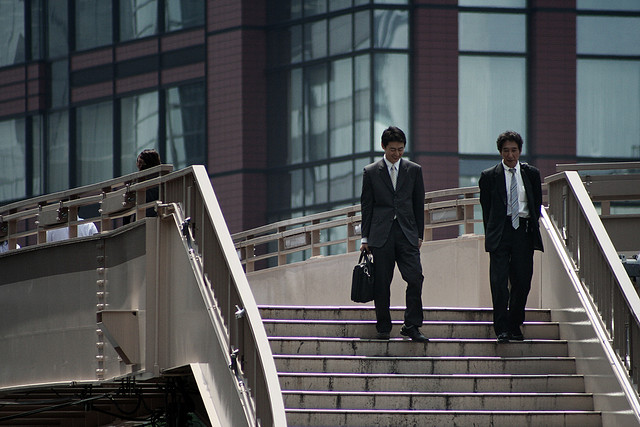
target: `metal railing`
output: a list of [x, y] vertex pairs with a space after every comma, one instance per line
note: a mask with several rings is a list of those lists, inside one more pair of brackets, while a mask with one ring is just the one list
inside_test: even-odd
[[[333, 247], [332, 254], [354, 252], [359, 250], [361, 214], [359, 204], [335, 210], [277, 222], [232, 235], [237, 250], [247, 272], [263, 268], [285, 265], [290, 262], [300, 261], [306, 258], [322, 255], [323, 248]], [[424, 241], [433, 240], [435, 229], [456, 227], [452, 234], [469, 234], [474, 232], [474, 224], [482, 222], [481, 214], [474, 213], [474, 207], [479, 204], [479, 188], [475, 186], [426, 192], [424, 206], [425, 224]], [[296, 254], [297, 258], [289, 257]]]
[[[131, 220], [145, 218], [147, 208], [172, 204], [181, 208], [187, 229], [183, 230], [193, 237], [193, 248], [202, 264], [202, 272], [216, 300], [216, 306], [227, 333], [226, 350], [232, 361], [230, 369], [242, 373], [242, 379], [255, 403], [255, 415], [261, 426], [286, 426], [286, 421], [282, 397], [274, 361], [256, 303], [239, 260], [206, 170], [203, 166], [194, 166], [172, 173], [172, 165], [162, 165], [150, 169], [93, 185], [47, 195], [0, 207], [0, 241], [8, 241], [9, 250], [15, 250], [18, 243], [21, 248], [46, 243], [46, 230], [69, 226], [69, 237], [76, 237], [79, 224], [91, 222], [97, 223], [101, 233], [122, 226], [125, 218]], [[97, 216], [78, 219], [78, 210], [88, 209], [99, 212]], [[147, 191], [157, 189], [157, 200], [148, 200]]]
[[[618, 253], [592, 201], [597, 200], [603, 201], [640, 199], [640, 176], [626, 173], [614, 176], [608, 175], [600, 178], [582, 177], [573, 169], [587, 170], [589, 166], [567, 165], [563, 172], [545, 178], [548, 191], [549, 211], [554, 222], [565, 242], [569, 254], [573, 260], [577, 273], [593, 300], [612, 339], [612, 346], [628, 370], [633, 383], [637, 385], [640, 378], [640, 299], [619, 258]], [[625, 169], [622, 164], [605, 166], [599, 165], [600, 170], [618, 168]], [[626, 232], [638, 234], [638, 228]], [[604, 216], [611, 214], [603, 209]]]

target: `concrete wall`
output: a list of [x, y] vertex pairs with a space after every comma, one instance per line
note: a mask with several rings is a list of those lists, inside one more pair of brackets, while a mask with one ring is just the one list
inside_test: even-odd
[[[484, 250], [484, 235], [464, 235], [454, 239], [425, 242], [420, 250], [425, 279], [423, 287], [423, 305], [429, 307], [492, 307], [489, 282], [489, 256]], [[257, 304], [302, 305], [359, 305], [350, 301], [350, 285], [352, 270], [358, 259], [359, 253], [312, 258], [306, 261], [247, 274]], [[534, 264], [534, 277], [527, 307], [540, 308], [540, 253], [536, 252]], [[404, 283], [397, 268], [392, 283], [391, 306], [404, 306]]]

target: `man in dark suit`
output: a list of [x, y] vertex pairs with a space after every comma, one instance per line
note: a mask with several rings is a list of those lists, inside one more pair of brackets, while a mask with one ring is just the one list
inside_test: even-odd
[[490, 255], [490, 280], [492, 296], [494, 329], [498, 342], [502, 343], [511, 340], [522, 341], [524, 337], [520, 328], [525, 318], [525, 306], [530, 289], [533, 270], [533, 250], [543, 250], [543, 246], [538, 223], [541, 212], [542, 196], [540, 172], [537, 168], [519, 161], [523, 143], [521, 136], [512, 130], [501, 134], [497, 140], [497, 146], [503, 161], [482, 172], [479, 181], [480, 195], [485, 233], [485, 249]]
[[361, 200], [362, 224], [361, 228], [362, 238], [361, 249], [372, 253], [374, 258], [374, 300], [376, 312], [377, 339], [389, 339], [392, 326], [390, 314], [390, 287], [396, 262], [403, 278], [407, 282], [406, 297], [406, 307], [401, 334], [419, 342], [428, 341], [419, 329], [423, 321], [422, 301], [421, 297], [423, 280], [420, 253], [424, 229], [424, 186], [421, 166], [405, 159], [401, 159], [406, 143], [406, 138], [402, 130], [396, 127], [389, 127], [382, 134], [381, 142], [385, 158], [364, 167]]

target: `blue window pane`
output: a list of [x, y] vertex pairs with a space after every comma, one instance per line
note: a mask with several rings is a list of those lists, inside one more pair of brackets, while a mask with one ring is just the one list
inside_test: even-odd
[[328, 167], [325, 165], [311, 168], [305, 169], [305, 206], [311, 206], [315, 204], [326, 203], [328, 200]]
[[205, 11], [204, 0], [165, 0], [165, 31], [174, 31], [192, 27], [204, 25], [204, 19]]
[[[379, 54], [374, 56], [374, 100], [375, 104], [374, 119], [374, 136], [379, 136], [388, 127], [392, 125], [400, 127], [405, 133], [410, 142], [409, 129], [409, 61], [408, 54]], [[378, 149], [378, 144], [373, 147]]]
[[5, 0], [0, 2], [0, 46], [3, 46], [0, 50], [0, 67], [7, 66], [23, 62], [25, 61], [25, 56], [24, 1], [20, 0]]
[[26, 197], [26, 164], [25, 123], [25, 119], [13, 119], [0, 122], [0, 157], [0, 169], [1, 173], [0, 180], [0, 201], [6, 201]]
[[47, 187], [45, 192], [52, 192], [69, 189], [69, 141], [68, 112], [64, 111], [57, 113], [51, 113], [47, 118], [48, 123], [47, 138], [47, 176], [46, 183]]
[[330, 95], [329, 115], [330, 131], [330, 156], [334, 157], [351, 154], [353, 151], [353, 97], [352, 62], [351, 58], [337, 61], [331, 64]]
[[355, 150], [357, 153], [370, 151], [372, 142], [371, 135], [371, 82], [370, 71], [371, 57], [368, 55], [363, 55], [355, 58], [355, 71], [354, 75], [355, 89], [354, 95], [355, 101], [354, 110], [355, 124]]
[[306, 71], [306, 79], [305, 83], [306, 87], [306, 96], [307, 108], [305, 116], [306, 141], [305, 160], [312, 161], [326, 159], [328, 154], [327, 149], [327, 132], [328, 128], [327, 117], [328, 92], [326, 67], [323, 63], [322, 65], [311, 67]]
[[157, 5], [157, 0], [120, 0], [120, 20], [119, 24], [120, 28], [120, 40], [123, 41], [151, 36], [157, 33], [157, 16], [158, 12]]
[[350, 199], [354, 197], [353, 190], [353, 181], [354, 175], [353, 164], [350, 160], [343, 162], [332, 162], [330, 165], [330, 200], [332, 202]]
[[623, 157], [639, 159], [640, 155], [640, 85], [640, 61], [600, 60], [578, 60], [577, 67], [577, 152], [578, 156], [597, 157]]
[[327, 9], [327, 0], [303, 0], [304, 8], [304, 13], [305, 17], [307, 17], [319, 14], [326, 13]]
[[640, 2], [637, 0], [617, 0], [613, 1], [609, 0], [577, 0], [576, 4], [577, 10], [607, 10], [614, 11], [612, 10], [623, 11], [636, 11], [640, 10]]
[[374, 10], [374, 47], [387, 48], [393, 48], [404, 49], [408, 48], [409, 43], [408, 30], [409, 32], [408, 17], [408, 12], [396, 10]]
[[522, 53], [526, 52], [526, 22], [525, 15], [521, 14], [500, 14], [478, 13], [459, 13], [459, 51], [466, 51], [489, 52], [507, 52]]
[[113, 110], [112, 101], [78, 108], [76, 113], [77, 133], [76, 166], [78, 185], [85, 185], [106, 180], [113, 177]]
[[472, 7], [486, 7], [509, 8], [526, 8], [526, 0], [459, 0], [458, 3], [459, 6]]
[[[524, 137], [527, 133], [526, 122], [526, 67], [524, 58], [483, 57], [461, 56], [459, 60], [459, 152], [471, 154], [493, 154], [497, 153], [495, 142], [498, 135], [506, 130], [515, 130]], [[527, 152], [525, 143], [522, 152]]]
[[626, 55], [640, 55], [640, 18], [622, 17], [580, 16], [577, 19], [577, 54]]
[[370, 11], [364, 11], [362, 12], [358, 12], [353, 16], [355, 16], [354, 47], [356, 49], [368, 49], [371, 45], [370, 17]]
[[305, 45], [304, 54], [304, 59], [308, 60], [326, 57], [327, 53], [327, 28], [326, 30], [327, 22], [325, 21], [318, 21], [313, 23], [305, 25], [304, 29], [305, 33], [304, 41]]
[[180, 169], [190, 165], [199, 164], [206, 164], [205, 115], [205, 92], [203, 83], [198, 83], [169, 89], [168, 88], [166, 96], [166, 153], [167, 163], [173, 164], [175, 169]]
[[76, 0], [76, 50], [83, 50], [111, 44], [113, 40], [112, 35], [112, 3], [102, 0]]
[[68, 16], [67, 1], [57, 1], [55, 2], [47, 2], [47, 24], [48, 58], [54, 58], [65, 55], [69, 52], [68, 41]]
[[301, 163], [303, 159], [304, 121], [303, 88], [302, 73], [302, 69], [295, 69], [291, 71], [290, 84], [289, 115], [290, 124], [289, 131], [289, 164]]
[[330, 55], [333, 55], [350, 52], [352, 48], [352, 34], [351, 15], [344, 15], [331, 19], [329, 22]]
[[145, 149], [154, 149], [159, 150], [158, 141], [158, 129], [159, 124], [158, 119], [158, 96], [157, 92], [154, 92], [125, 98], [121, 99], [121, 173], [124, 174], [137, 171], [136, 162], [138, 154]]

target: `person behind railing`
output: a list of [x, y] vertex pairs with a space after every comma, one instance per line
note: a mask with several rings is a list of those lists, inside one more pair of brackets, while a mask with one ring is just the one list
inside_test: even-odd
[[499, 343], [524, 340], [524, 336], [520, 328], [525, 319], [525, 306], [531, 286], [534, 250], [543, 250], [543, 246], [538, 223], [541, 213], [542, 196], [540, 172], [537, 168], [519, 161], [523, 143], [522, 138], [517, 132], [507, 131], [499, 135], [496, 145], [503, 160], [495, 166], [482, 171], [479, 181], [480, 196], [485, 234], [485, 249], [490, 255], [490, 282], [493, 305], [493, 326]]
[[[69, 238], [69, 227], [56, 228], [58, 229], [47, 230], [46, 235], [46, 242], [60, 241], [65, 240]], [[79, 224], [77, 227], [77, 237], [81, 237], [90, 236], [99, 233], [96, 226], [92, 221], [87, 223]], [[78, 221], [84, 220], [82, 218], [78, 217]]]
[[427, 338], [419, 330], [423, 323], [422, 292], [423, 278], [420, 254], [424, 229], [424, 185], [421, 165], [401, 158], [404, 152], [406, 141], [405, 133], [397, 127], [389, 127], [382, 133], [381, 142], [384, 153], [384, 158], [367, 166], [363, 170], [361, 201], [362, 224], [361, 228], [362, 244], [360, 250], [373, 253], [374, 263], [374, 300], [376, 315], [377, 339], [389, 339], [392, 328], [390, 312], [390, 288], [396, 262], [403, 278], [407, 283], [404, 322], [400, 334], [418, 342], [426, 342]]
[[[158, 152], [154, 149], [145, 149], [137, 156], [137, 167], [139, 171], [141, 171], [161, 164], [161, 158]], [[155, 201], [159, 199], [159, 187], [153, 187], [146, 190], [146, 202]], [[157, 214], [154, 208], [146, 208], [146, 217], [155, 217]]]
[[[8, 251], [9, 249], [9, 245], [7, 240], [6, 240], [0, 243], [0, 253], [3, 253]], [[16, 249], [20, 249], [20, 245], [16, 244]]]

